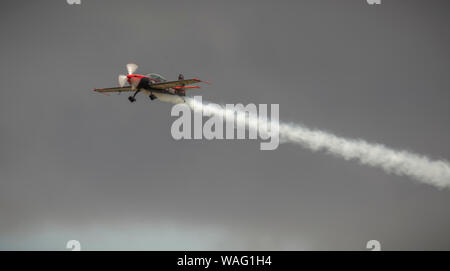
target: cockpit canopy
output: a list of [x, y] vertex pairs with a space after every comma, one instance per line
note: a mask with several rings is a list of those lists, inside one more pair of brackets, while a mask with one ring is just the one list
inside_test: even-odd
[[167, 81], [164, 77], [158, 74], [154, 73], [151, 73], [146, 75], [147, 76], [158, 83], [165, 82]]

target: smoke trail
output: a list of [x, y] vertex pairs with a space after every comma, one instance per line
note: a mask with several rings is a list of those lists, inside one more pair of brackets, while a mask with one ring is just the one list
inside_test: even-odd
[[[333, 155], [349, 160], [355, 160], [362, 164], [383, 169], [385, 172], [402, 176], [407, 176], [422, 183], [432, 185], [438, 188], [450, 188], [450, 165], [447, 161], [441, 160], [432, 160], [425, 156], [405, 151], [391, 149], [383, 145], [370, 143], [360, 139], [350, 139], [339, 137], [324, 131], [310, 129], [301, 125], [284, 123], [279, 123], [280, 139], [284, 142], [288, 142], [300, 145], [313, 151], [318, 151], [323, 150]], [[186, 98], [187, 105], [194, 110], [202, 110], [204, 115], [208, 116], [213, 115], [217, 115], [224, 116], [227, 121], [234, 119], [237, 112], [236, 121], [245, 121], [247, 117], [247, 128], [256, 128], [267, 127], [271, 125], [270, 121], [251, 117], [242, 112], [231, 111], [215, 104], [202, 103], [194, 99]]]

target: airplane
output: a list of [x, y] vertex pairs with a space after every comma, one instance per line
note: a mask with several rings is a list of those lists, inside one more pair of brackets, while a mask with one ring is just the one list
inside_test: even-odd
[[[209, 83], [196, 78], [192, 79], [187, 79], [185, 80], [183, 75], [179, 74], [177, 81], [168, 81], [160, 75], [155, 73], [148, 74], [146, 75], [134, 74], [138, 68], [138, 64], [130, 63], [126, 65], [128, 74], [127, 76], [122, 74], [118, 76], [119, 87], [94, 89], [94, 91], [105, 94], [112, 93], [131, 92], [135, 91], [133, 95], [128, 97], [128, 100], [132, 103], [136, 101], [136, 95], [141, 92], [145, 93], [152, 100], [158, 99], [165, 101], [176, 103], [184, 103], [185, 101], [182, 97], [186, 95], [186, 90], [195, 89], [199, 89], [199, 86], [187, 86], [194, 84], [203, 82], [209, 84]], [[127, 82], [129, 86], [124, 86]]]

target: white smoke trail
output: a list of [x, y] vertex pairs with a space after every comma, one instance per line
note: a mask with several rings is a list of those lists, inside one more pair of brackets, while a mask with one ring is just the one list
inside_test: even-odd
[[[432, 185], [438, 188], [450, 188], [450, 166], [449, 162], [442, 160], [432, 160], [425, 156], [405, 151], [391, 149], [383, 145], [370, 143], [360, 139], [350, 139], [339, 137], [324, 131], [310, 129], [300, 125], [283, 123], [279, 123], [280, 139], [284, 142], [288, 142], [300, 145], [314, 151], [318, 151], [323, 150], [333, 155], [349, 160], [355, 160], [362, 164], [383, 169], [385, 172], [402, 176], [407, 176], [422, 183]], [[221, 106], [214, 104], [201, 103], [194, 99], [186, 98], [187, 105], [194, 110], [202, 110], [204, 115], [217, 115], [224, 116], [228, 120], [233, 120], [235, 116], [235, 111], [230, 111]], [[246, 116], [248, 118], [247, 125], [248, 128], [267, 127], [271, 125], [270, 121], [266, 121], [256, 118], [251, 118], [245, 115], [245, 112], [237, 112], [236, 121], [245, 121]]]

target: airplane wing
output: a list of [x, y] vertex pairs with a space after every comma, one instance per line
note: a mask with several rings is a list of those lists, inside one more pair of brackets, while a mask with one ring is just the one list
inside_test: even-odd
[[151, 88], [158, 89], [164, 89], [176, 87], [181, 87], [187, 85], [203, 82], [201, 80], [194, 78], [195, 79], [182, 80], [167, 82], [153, 84], [152, 83]]
[[126, 92], [133, 91], [131, 87], [115, 87], [113, 88], [108, 88], [94, 89], [94, 91], [102, 93], [119, 92]]

